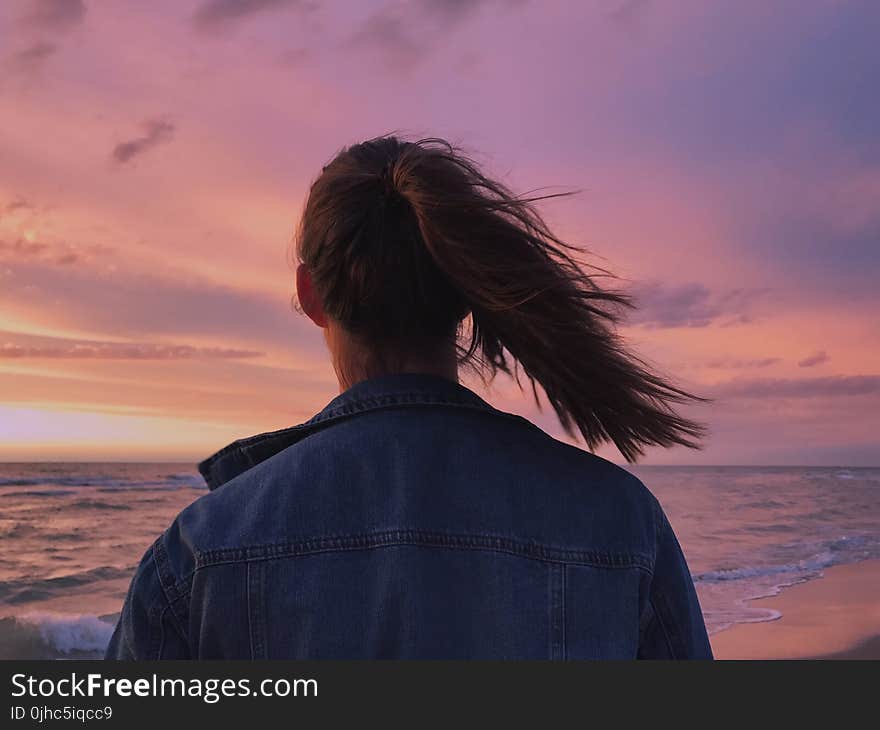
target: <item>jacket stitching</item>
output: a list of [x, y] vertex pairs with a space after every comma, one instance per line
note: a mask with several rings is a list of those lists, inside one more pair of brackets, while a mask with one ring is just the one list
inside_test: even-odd
[[669, 658], [676, 659], [677, 657], [676, 653], [673, 648], [673, 644], [665, 623], [660, 613], [657, 608], [653, 598], [649, 598], [649, 603], [653, 612], [654, 618], [660, 627], [663, 636], [669, 653]]
[[[182, 637], [187, 637], [186, 631], [183, 627], [186, 620], [186, 613], [188, 609], [189, 590], [187, 582], [176, 580], [168, 565], [167, 556], [161, 542], [161, 537], [154, 542], [153, 549], [153, 557], [163, 595], [170, 610], [177, 629]], [[183, 602], [183, 606], [178, 613], [177, 605]]]
[[550, 622], [551, 642], [550, 659], [560, 659], [564, 658], [562, 621], [564, 600], [563, 587], [563, 573], [565, 566], [558, 564], [552, 564], [549, 569], [550, 575], [550, 596], [551, 618]]
[[[161, 650], [162, 638], [161, 616], [164, 611], [158, 605], [154, 604], [148, 608], [148, 618], [150, 629], [148, 643], [148, 650], [145, 659], [159, 658]], [[136, 642], [131, 642], [131, 646], [136, 646]], [[143, 657], [134, 656], [135, 660]]]
[[160, 660], [162, 659], [162, 654], [165, 644], [165, 627], [164, 623], [165, 615], [170, 609], [170, 605], [166, 604], [159, 614], [159, 637], [158, 648], [155, 655], [155, 659]]
[[359, 550], [398, 545], [406, 545], [466, 549], [482, 549], [511, 554], [547, 562], [580, 564], [611, 568], [640, 568], [652, 574], [652, 560], [640, 554], [620, 554], [557, 548], [500, 537], [408, 530], [398, 530], [360, 535], [334, 536], [291, 542], [224, 548], [197, 552], [195, 570], [216, 564], [255, 560], [301, 556], [326, 552]]
[[253, 590], [251, 582], [251, 564], [248, 562], [246, 572], [246, 580], [247, 588], [246, 592], [247, 608], [248, 627], [250, 655], [251, 660], [256, 659], [256, 655], [254, 643], [255, 636], [254, 625], [254, 617], [252, 603], [252, 596]]
[[561, 568], [561, 653], [561, 659], [566, 661], [567, 657], [566, 617], [566, 610], [567, 570], [567, 566], [564, 564]]
[[256, 660], [266, 658], [265, 643], [264, 639], [265, 633], [265, 623], [263, 598], [264, 578], [262, 565], [258, 565], [248, 562], [246, 574], [247, 578], [247, 604], [250, 640], [251, 658]]
[[519, 542], [505, 538], [408, 531], [391, 531], [368, 535], [340, 536], [307, 540], [295, 543], [276, 543], [195, 552], [195, 567], [170, 586], [175, 595], [171, 603], [188, 602], [192, 589], [192, 581], [196, 573], [208, 568], [245, 562], [286, 559], [338, 552], [346, 552], [398, 546], [419, 546], [468, 551], [477, 550], [502, 553], [553, 564], [578, 565], [607, 569], [638, 569], [653, 577], [653, 561], [640, 554], [629, 555], [569, 550]]
[[323, 422], [329, 419], [344, 415], [350, 415], [375, 409], [398, 405], [433, 405], [456, 406], [490, 412], [497, 410], [490, 405], [472, 398], [462, 397], [443, 396], [429, 393], [410, 392], [362, 397], [331, 409], [320, 412], [302, 425], [307, 425]]

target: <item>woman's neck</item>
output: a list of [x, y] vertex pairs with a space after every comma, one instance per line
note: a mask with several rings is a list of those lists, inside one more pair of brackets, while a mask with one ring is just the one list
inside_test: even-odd
[[458, 357], [454, 338], [424, 342], [410, 348], [391, 347], [377, 348], [357, 342], [348, 333], [326, 332], [326, 339], [341, 393], [361, 381], [385, 375], [410, 373], [435, 375], [458, 383]]

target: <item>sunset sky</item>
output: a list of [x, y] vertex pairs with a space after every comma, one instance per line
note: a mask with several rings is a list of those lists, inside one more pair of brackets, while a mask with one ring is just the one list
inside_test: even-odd
[[[310, 181], [341, 146], [390, 131], [450, 138], [518, 192], [543, 187], [581, 192], [543, 207], [553, 228], [625, 279], [642, 303], [623, 331], [636, 350], [664, 372], [716, 402], [692, 412], [711, 427], [705, 451], [650, 451], [646, 463], [878, 465], [880, 457], [880, 2], [835, 0], [586, 0], [582, 2], [430, 0], [322, 3], [310, 0], [6, 0], [0, 4], [0, 460], [200, 459], [232, 439], [304, 421], [337, 393], [319, 331], [290, 308], [293, 284], [287, 246]], [[499, 407], [523, 413], [558, 435], [556, 420], [501, 382], [484, 396]]]

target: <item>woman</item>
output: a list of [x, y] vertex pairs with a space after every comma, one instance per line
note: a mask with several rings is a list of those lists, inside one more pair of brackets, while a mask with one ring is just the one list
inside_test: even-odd
[[601, 289], [546, 226], [529, 199], [515, 197], [444, 141], [381, 137], [346, 149], [329, 164], [312, 186], [297, 235], [297, 291], [300, 309], [323, 331], [342, 393], [312, 419], [295, 427], [235, 442], [199, 465], [212, 491], [186, 508], [147, 553], [138, 568], [107, 655], [118, 658], [711, 658], [711, 652], [695, 591], [677, 540], [658, 502], [632, 474], [579, 448], [555, 440], [525, 419], [496, 410], [458, 382], [459, 366], [469, 366], [489, 377], [500, 371], [528, 380], [537, 399], [539, 385], [568, 433], [578, 433], [589, 448], [610, 441], [631, 461], [647, 446], [696, 445], [702, 429], [672, 409], [693, 397], [657, 376], [624, 349], [612, 326], [626, 297]]

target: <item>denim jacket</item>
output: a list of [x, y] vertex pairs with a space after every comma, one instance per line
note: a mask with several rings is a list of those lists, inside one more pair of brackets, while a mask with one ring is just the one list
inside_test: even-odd
[[352, 386], [308, 422], [235, 442], [198, 465], [211, 491], [183, 510], [145, 554], [133, 579], [106, 657], [122, 659], [218, 658], [405, 658], [488, 659], [711, 658], [711, 650], [694, 587], [681, 548], [659, 503], [634, 475], [603, 459], [554, 439], [525, 419], [495, 409], [465, 387], [436, 376], [407, 374], [378, 377]]

